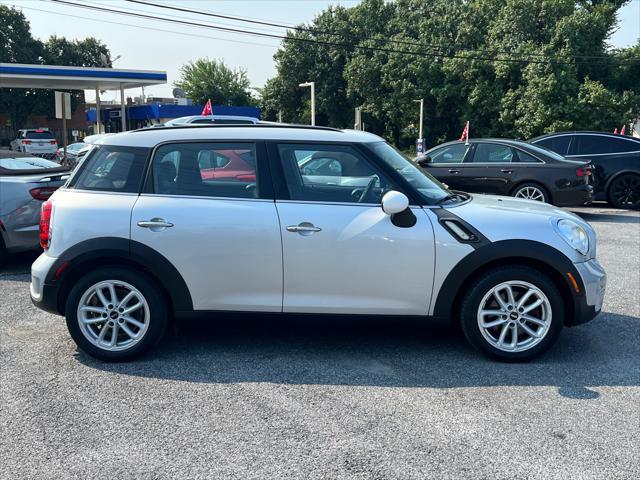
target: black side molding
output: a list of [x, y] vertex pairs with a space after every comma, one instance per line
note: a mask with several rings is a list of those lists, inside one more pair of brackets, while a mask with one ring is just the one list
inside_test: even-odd
[[[153, 277], [166, 289], [175, 310], [193, 310], [193, 303], [189, 290], [181, 274], [169, 260], [157, 251], [141, 243], [118, 237], [103, 237], [80, 242], [62, 253], [50, 270], [44, 282], [48, 296], [53, 295], [57, 297], [55, 301], [58, 312], [62, 314], [64, 309], [64, 297], [71, 287], [69, 281], [73, 281], [84, 269], [115, 262], [145, 270]], [[47, 303], [51, 303], [51, 299], [47, 299]], [[55, 276], [60, 269], [59, 276]]]

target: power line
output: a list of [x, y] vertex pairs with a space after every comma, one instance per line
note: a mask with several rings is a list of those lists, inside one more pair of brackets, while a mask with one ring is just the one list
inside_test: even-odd
[[[294, 30], [300, 32], [310, 33], [316, 35], [320, 34], [345, 37], [346, 36], [359, 41], [369, 40], [377, 42], [395, 43], [403, 45], [413, 46], [432, 49], [446, 49], [451, 50], [457, 45], [459, 50], [496, 54], [516, 55], [521, 53], [512, 51], [489, 49], [482, 49], [472, 48], [453, 43], [449, 45], [436, 44], [410, 41], [399, 39], [378, 39], [370, 37], [361, 37], [314, 28], [299, 26], [293, 26], [264, 20], [244, 18], [210, 11], [199, 10], [164, 4], [160, 4], [142, 0], [125, 0], [126, 2], [194, 14], [260, 25]], [[589, 59], [609, 59], [609, 57], [601, 55], [568, 55], [572, 58]], [[547, 54], [533, 53], [528, 53], [524, 56], [531, 57], [537, 57], [548, 58]]]
[[91, 21], [116, 25], [125, 26], [166, 33], [176, 34], [185, 36], [216, 40], [221, 41], [248, 45], [273, 48], [279, 46], [268, 44], [231, 39], [197, 34], [164, 29], [119, 22], [111, 21], [102, 19], [85, 17], [79, 15], [75, 15], [30, 7], [14, 5], [15, 7], [19, 8], [62, 16], [76, 18]]
[[[146, 19], [163, 21], [177, 24], [208, 28], [220, 31], [269, 38], [273, 38], [311, 44], [315, 44], [378, 52], [394, 53], [415, 56], [424, 56], [440, 58], [455, 58], [467, 60], [479, 60], [512, 63], [537, 64], [574, 65], [579, 62], [538, 60], [472, 56], [464, 55], [413, 51], [392, 49], [383, 47], [340, 43], [322, 40], [287, 36], [228, 27], [156, 16], [152, 15], [112, 9], [92, 5], [80, 4], [63, 0], [48, 0], [54, 3], [72, 6], [86, 9]], [[607, 62], [605, 63], [620, 65], [630, 62]], [[593, 66], [599, 63], [588, 62]]]

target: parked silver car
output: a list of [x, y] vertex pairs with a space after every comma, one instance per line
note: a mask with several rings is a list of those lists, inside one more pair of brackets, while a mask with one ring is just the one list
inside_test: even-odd
[[233, 124], [237, 125], [246, 124], [255, 124], [260, 123], [259, 119], [253, 117], [226, 115], [195, 115], [193, 116], [188, 116], [176, 118], [160, 124], [155, 125], [152, 127], [171, 127], [195, 124], [203, 124], [207, 125], [216, 124]]
[[15, 152], [0, 152], [0, 264], [4, 263], [12, 253], [22, 251], [39, 249], [39, 222], [41, 206], [44, 201], [48, 199], [57, 188], [63, 185], [69, 175], [68, 168], [49, 160]]

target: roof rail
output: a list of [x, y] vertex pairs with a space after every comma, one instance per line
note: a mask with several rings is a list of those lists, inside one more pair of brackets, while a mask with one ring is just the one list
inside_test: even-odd
[[148, 131], [156, 131], [191, 128], [287, 128], [298, 129], [321, 130], [327, 131], [342, 132], [342, 130], [333, 127], [317, 126], [294, 124], [274, 124], [269, 123], [247, 124], [214, 124], [187, 124], [172, 126], [165, 126], [147, 127], [130, 131], [130, 133]]

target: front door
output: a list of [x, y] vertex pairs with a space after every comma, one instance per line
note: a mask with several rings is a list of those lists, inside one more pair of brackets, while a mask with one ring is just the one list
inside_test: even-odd
[[281, 225], [283, 250], [284, 280], [283, 308], [285, 312], [425, 315], [428, 311], [435, 263], [433, 232], [429, 218], [420, 207], [412, 207], [418, 222], [410, 228], [395, 227], [380, 206], [381, 196], [393, 187], [392, 182], [360, 151], [349, 145], [320, 144], [316, 145], [281, 143], [275, 148], [282, 166], [288, 192], [288, 199], [278, 199], [276, 205]]
[[426, 167], [428, 172], [451, 189], [456, 190], [466, 190], [465, 179], [465, 165], [463, 161], [470, 153], [471, 146], [463, 143], [455, 143], [457, 144], [446, 145], [431, 152], [430, 156], [432, 160]]
[[[149, 183], [133, 209], [131, 223], [131, 239], [154, 249], [170, 261], [182, 275], [190, 291], [195, 310], [238, 310], [280, 312], [282, 307], [282, 254], [279, 222], [273, 199], [264, 193], [271, 180], [261, 175], [262, 146], [249, 142], [218, 143], [200, 142], [167, 144], [159, 147], [154, 155]], [[222, 159], [243, 159], [241, 174], [226, 175], [213, 175], [212, 161]]]

